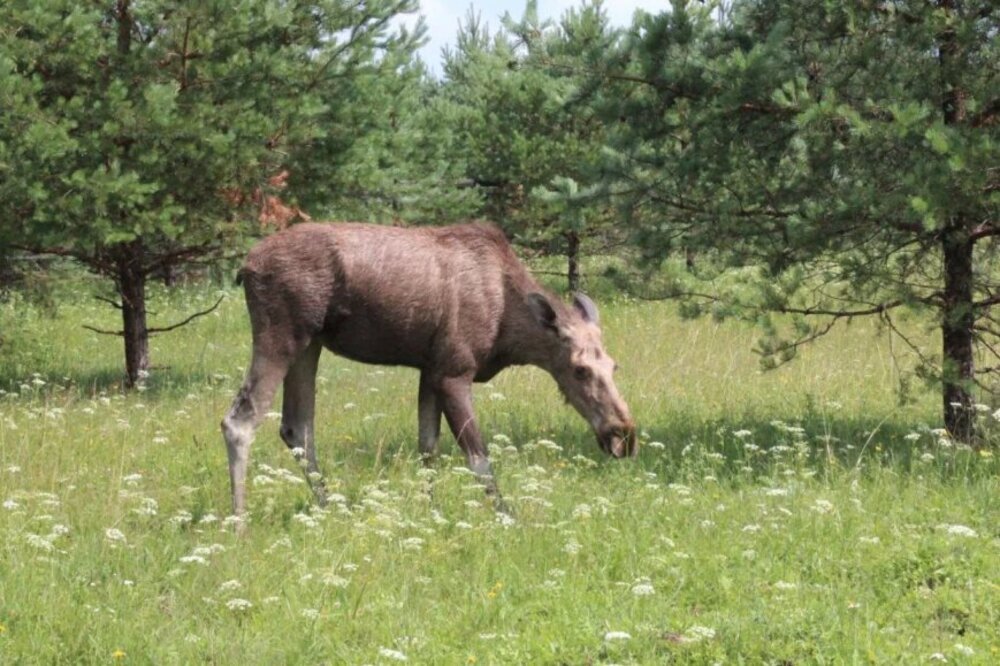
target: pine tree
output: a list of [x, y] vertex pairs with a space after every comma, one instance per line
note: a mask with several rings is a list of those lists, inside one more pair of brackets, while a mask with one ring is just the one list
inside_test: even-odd
[[[768, 333], [759, 350], [775, 363], [793, 357], [797, 347], [853, 317], [876, 316], [905, 341], [911, 341], [898, 327], [896, 313], [903, 308], [926, 313], [941, 329], [940, 355], [914, 343], [925, 373], [941, 383], [944, 424], [955, 437], [969, 442], [974, 436], [974, 386], [992, 389], [986, 368], [975, 369], [976, 349], [997, 362], [998, 323], [991, 307], [1000, 302], [996, 255], [1000, 224], [1000, 89], [996, 64], [1000, 59], [1000, 8], [988, 1], [815, 3], [808, 0], [743, 0], [715, 17], [711, 7], [677, 1], [670, 12], [639, 18], [627, 49], [602, 72], [606, 85], [628, 84], [628, 91], [605, 109], [606, 119], [620, 122], [610, 166], [648, 256], [659, 261], [682, 252], [695, 257], [693, 276], [680, 270], [670, 292], [687, 294], [689, 312], [742, 313], [763, 322]], [[780, 328], [772, 313], [791, 314], [791, 330]]]
[[289, 169], [288, 195], [313, 203], [322, 200], [323, 188], [302, 178], [309, 170], [295, 166], [320, 163], [349, 150], [368, 129], [356, 121], [371, 112], [353, 99], [359, 81], [395, 75], [394, 64], [410, 57], [421, 35], [389, 28], [391, 18], [416, 9], [414, 0], [343, 1], [249, 0], [179, 3], [166, 0], [120, 0], [85, 3], [63, 0], [8, 0], [0, 5], [0, 196], [5, 212], [1, 236], [24, 248], [70, 256], [114, 282], [123, 321], [127, 384], [134, 387], [150, 368], [145, 287], [147, 277], [166, 266], [216, 253], [243, 230], [243, 215], [233, 205], [267, 193], [269, 180]]

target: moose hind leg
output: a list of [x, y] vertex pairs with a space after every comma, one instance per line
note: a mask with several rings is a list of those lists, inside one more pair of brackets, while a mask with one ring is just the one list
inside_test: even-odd
[[318, 466], [316, 454], [314, 427], [315, 403], [315, 379], [322, 346], [319, 341], [315, 341], [304, 349], [292, 364], [285, 376], [281, 426], [279, 432], [282, 439], [304, 466], [306, 478], [319, 504], [325, 506], [327, 499], [327, 490]]
[[249, 459], [249, 452], [255, 431], [263, 419], [272, 401], [278, 385], [285, 374], [287, 367], [286, 363], [260, 355], [255, 351], [248, 374], [229, 411], [222, 421], [221, 426], [227, 449], [232, 490], [233, 514], [239, 517], [245, 513], [246, 505], [246, 488], [245, 484]]
[[430, 465], [437, 457], [441, 426], [442, 406], [440, 397], [426, 373], [422, 372], [420, 376], [418, 400], [418, 441], [421, 458], [425, 465]]

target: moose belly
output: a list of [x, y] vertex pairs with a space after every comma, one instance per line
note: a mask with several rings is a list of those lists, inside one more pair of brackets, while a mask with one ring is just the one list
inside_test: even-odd
[[436, 326], [428, 322], [424, 322], [414, 313], [395, 313], [391, 316], [367, 307], [364, 311], [351, 313], [328, 326], [323, 335], [324, 344], [332, 352], [360, 362], [387, 365], [400, 365], [420, 368], [425, 367], [430, 357]]

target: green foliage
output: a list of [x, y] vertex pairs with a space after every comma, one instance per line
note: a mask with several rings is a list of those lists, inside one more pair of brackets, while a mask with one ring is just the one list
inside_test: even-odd
[[[594, 78], [611, 86], [629, 85], [626, 94], [606, 95], [605, 122], [615, 123], [605, 162], [615, 191], [621, 195], [646, 257], [654, 264], [682, 251], [695, 258], [686, 286], [675, 290], [755, 319], [762, 310], [817, 316], [824, 322], [770, 331], [760, 350], [781, 362], [833, 321], [874, 313], [892, 328], [900, 306], [934, 312], [946, 336], [944, 359], [927, 349], [917, 348], [926, 367], [936, 367], [948, 393], [950, 381], [939, 370], [950, 362], [964, 369], [963, 382], [972, 383], [970, 338], [976, 335], [989, 358], [997, 340], [990, 313], [998, 284], [994, 240], [1000, 232], [1000, 206], [995, 169], [1000, 154], [995, 69], [981, 64], [998, 60], [996, 35], [1000, 14], [993, 3], [973, 2], [953, 5], [743, 1], [718, 14], [714, 4], [674, 2], [672, 11], [638, 17], [620, 55], [611, 57]], [[737, 285], [724, 277], [733, 267], [761, 267]], [[952, 397], [968, 415], [972, 398], [955, 384]]]
[[329, 177], [343, 164], [337, 161], [384, 127], [358, 123], [402, 81], [413, 79], [407, 64], [423, 31], [390, 30], [393, 17], [417, 8], [413, 0], [380, 0], [360, 4], [334, 0], [280, 2], [273, 0], [214, 1], [181, 4], [166, 0], [144, 0], [88, 3], [14, 0], [0, 5], [0, 198], [7, 213], [0, 239], [36, 251], [72, 256], [100, 274], [113, 279], [120, 298], [128, 382], [136, 385], [149, 366], [144, 283], [148, 275], [187, 262], [216, 256], [250, 230], [250, 217], [287, 186], [284, 196], [317, 206], [333, 203], [327, 186], [344, 182]]
[[[558, 23], [540, 19], [535, 2], [528, 2], [520, 21], [505, 15], [500, 29], [493, 35], [472, 10], [460, 29], [456, 49], [445, 56], [445, 77], [441, 92], [454, 109], [455, 146], [466, 161], [467, 181], [485, 192], [483, 215], [500, 223], [518, 242], [543, 251], [567, 255], [575, 263], [578, 255], [603, 250], [609, 238], [616, 236], [609, 204], [597, 191], [600, 180], [597, 168], [606, 130], [589, 100], [581, 92], [590, 62], [613, 45], [619, 34], [610, 27], [600, 2], [589, 2], [566, 12]], [[589, 245], [582, 253], [577, 246], [581, 240]]]
[[295, 171], [295, 165], [328, 157], [331, 146], [318, 139], [332, 135], [341, 137], [337, 149], [349, 148], [363, 132], [352, 123], [357, 114], [349, 94], [358, 81], [393, 74], [396, 60], [409, 58], [419, 34], [390, 33], [385, 25], [392, 16], [415, 8], [412, 3], [397, 0], [368, 3], [362, 8], [338, 1], [277, 3], [266, 0], [246, 0], [240, 3], [204, 2], [177, 8], [173, 2], [80, 3], [51, 1], [5, 3], [0, 15], [4, 37], [0, 55], [3, 98], [0, 137], [0, 196], [14, 212], [10, 217], [22, 244], [71, 250], [86, 261], [99, 248], [144, 238], [147, 249], [156, 252], [159, 240], [167, 242], [163, 251], [176, 252], [175, 241], [192, 248], [233, 230], [234, 200], [227, 192], [248, 194], [266, 186], [269, 179], [284, 169]]

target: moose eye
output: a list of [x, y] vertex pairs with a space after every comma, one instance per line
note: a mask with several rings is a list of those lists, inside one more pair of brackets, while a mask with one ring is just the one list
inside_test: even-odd
[[591, 375], [590, 369], [584, 366], [578, 366], [574, 368], [574, 375], [576, 379], [580, 381], [584, 381], [588, 379]]

